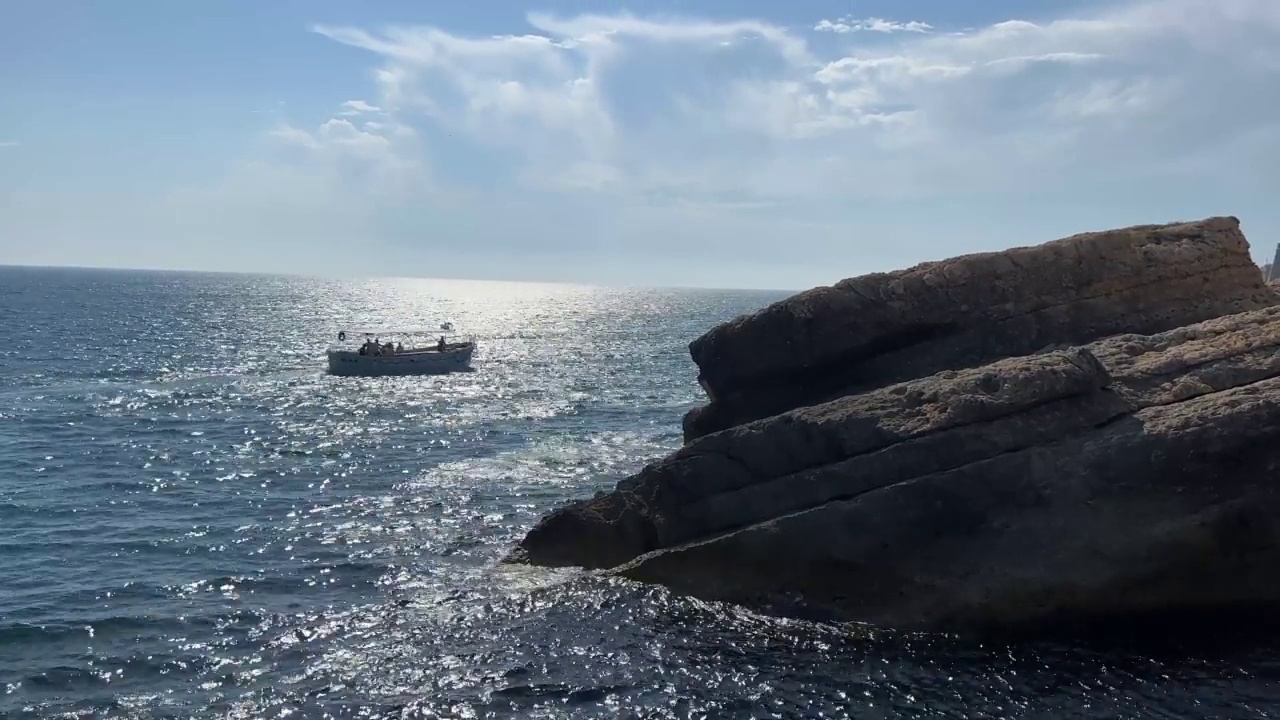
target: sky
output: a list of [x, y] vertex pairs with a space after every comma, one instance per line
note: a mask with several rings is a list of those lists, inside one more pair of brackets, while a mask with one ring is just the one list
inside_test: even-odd
[[603, 284], [796, 289], [959, 254], [1032, 244], [1088, 230], [1223, 215], [1239, 216], [1258, 260], [1270, 260], [1280, 232], [1280, 0], [811, 0], [798, 4], [769, 0], [552, 0], [547, 3], [300, 0], [116, 0], [13, 0], [0, 4], [0, 263], [278, 272], [347, 276], [401, 276], [564, 281]]

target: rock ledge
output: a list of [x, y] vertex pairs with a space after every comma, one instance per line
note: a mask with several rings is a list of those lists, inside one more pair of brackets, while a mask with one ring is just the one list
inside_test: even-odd
[[508, 561], [602, 569], [701, 597], [767, 606], [799, 605], [847, 619], [908, 628], [1012, 627], [1075, 618], [1280, 604], [1280, 483], [1273, 481], [1280, 455], [1280, 298], [1266, 284], [1234, 217], [1082, 234], [1034, 247], [962, 257], [819, 287], [720, 326], [690, 344], [711, 403], [686, 417], [686, 445], [606, 492], [552, 512], [527, 534]]

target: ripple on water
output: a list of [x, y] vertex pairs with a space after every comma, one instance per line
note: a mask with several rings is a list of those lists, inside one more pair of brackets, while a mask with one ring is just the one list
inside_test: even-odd
[[[974, 646], [954, 640], [776, 619], [583, 573], [499, 566], [496, 561], [548, 508], [604, 488], [680, 443], [679, 417], [700, 398], [685, 344], [715, 322], [764, 305], [775, 295], [683, 291], [602, 291], [582, 287], [424, 281], [343, 282], [269, 277], [0, 269], [0, 287], [7, 290], [0, 336], [0, 561], [0, 716], [233, 717], [1059, 717], [1265, 717], [1277, 700], [1274, 651], [1102, 652], [1048, 645]], [[430, 325], [443, 317], [480, 337], [477, 372], [437, 378], [337, 379], [316, 368], [337, 325]], [[41, 343], [53, 335], [70, 339], [53, 350]]]

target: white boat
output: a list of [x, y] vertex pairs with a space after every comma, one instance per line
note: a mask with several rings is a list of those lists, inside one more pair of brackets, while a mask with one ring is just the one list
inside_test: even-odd
[[330, 347], [327, 352], [329, 374], [341, 376], [384, 376], [433, 375], [469, 370], [476, 344], [474, 337], [454, 335], [452, 324], [446, 323], [438, 330], [384, 331], [360, 330], [338, 332], [338, 341], [346, 345]]

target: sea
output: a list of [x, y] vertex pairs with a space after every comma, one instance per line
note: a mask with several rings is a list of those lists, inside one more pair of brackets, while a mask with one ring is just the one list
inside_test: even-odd
[[[989, 641], [783, 618], [577, 571], [504, 566], [499, 561], [543, 514], [567, 501], [601, 492], [680, 444], [680, 416], [702, 400], [686, 344], [713, 325], [771, 303], [784, 293], [646, 289], [413, 279], [312, 279], [303, 277], [0, 267], [0, 718], [1266, 718], [1280, 715], [1280, 643], [1247, 634], [1232, 641], [1183, 643], [1197, 628], [1170, 624], [1164, 642]], [[447, 320], [479, 342], [473, 371], [437, 377], [360, 379], [327, 376], [324, 353], [342, 327], [434, 328]]]

